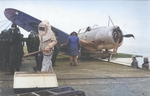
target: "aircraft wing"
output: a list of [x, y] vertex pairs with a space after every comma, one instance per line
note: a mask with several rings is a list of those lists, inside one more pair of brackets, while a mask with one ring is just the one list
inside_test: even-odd
[[[36, 18], [25, 13], [15, 9], [10, 8], [6, 8], [8, 9], [5, 9], [4, 13], [7, 19], [16, 24], [28, 32], [34, 31], [35, 32], [38, 34], [38, 26], [41, 21], [42, 23], [42, 21]], [[51, 25], [52, 30], [55, 34], [56, 31], [58, 34], [58, 39], [59, 45], [66, 43], [67, 39], [69, 36], [70, 35], [66, 33], [52, 26]], [[88, 50], [89, 48], [89, 50], [93, 49], [91, 50], [96, 50], [96, 46], [95, 45], [93, 42], [88, 42], [80, 39], [81, 45], [83, 47]], [[60, 51], [63, 52], [65, 52], [66, 55], [68, 53], [68, 49], [64, 47], [65, 48], [61, 47]]]
[[9, 19], [11, 21], [24, 29], [29, 32], [32, 30], [33, 30], [33, 31], [38, 33], [38, 25], [41, 21], [25, 13], [15, 9], [10, 8], [6, 8], [8, 9], [5, 9], [4, 13], [7, 19]]
[[[40, 20], [29, 15], [25, 13], [15, 9], [11, 8], [6, 8], [8, 9], [5, 9], [4, 13], [7, 19], [16, 24], [25, 30], [29, 32], [33, 31], [37, 33], [38, 35], [38, 26], [41, 21], [42, 20]], [[67, 39], [69, 36], [70, 35], [52, 26], [51, 27], [53, 28], [51, 28], [53, 32], [57, 32], [58, 34], [58, 38], [59, 44], [63, 44], [66, 43]]]

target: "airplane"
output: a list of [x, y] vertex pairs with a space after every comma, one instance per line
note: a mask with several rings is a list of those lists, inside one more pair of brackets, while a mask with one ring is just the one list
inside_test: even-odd
[[[112, 55], [117, 53], [118, 46], [119, 47], [121, 46], [123, 42], [123, 38], [126, 37], [135, 37], [131, 34], [124, 35], [119, 27], [120, 26], [115, 26], [114, 25], [111, 19], [112, 18], [109, 18], [113, 25], [113, 26], [111, 26], [97, 27], [97, 26], [92, 28], [88, 26], [87, 28], [81, 29], [78, 32], [78, 36], [80, 40], [81, 46], [81, 56], [86, 57], [95, 57], [99, 58], [99, 57], [103, 58], [108, 57], [110, 58]], [[34, 31], [34, 32], [38, 34], [38, 25], [41, 21], [25, 13], [15, 9], [11, 8], [6, 8], [8, 9], [5, 9], [4, 13], [7, 19], [16, 24], [27, 31], [30, 32]], [[51, 28], [54, 33], [58, 32], [58, 41], [60, 45], [66, 43], [67, 39], [69, 36], [70, 35], [65, 32], [52, 26], [51, 27], [53, 28]], [[63, 47], [60, 47], [60, 51], [65, 53], [65, 54], [69, 52], [65, 46], [61, 46]]]
[[78, 33], [78, 35], [80, 39], [82, 47], [81, 50], [82, 50], [81, 53], [82, 51], [82, 56], [96, 57], [100, 57], [104, 58], [107, 57], [111, 57], [112, 54], [116, 54], [117, 52], [118, 47], [120, 47], [122, 45], [123, 41], [123, 37], [133, 37], [134, 39], [134, 35], [130, 34], [124, 35], [123, 34], [120, 28], [118, 27], [120, 26], [108, 26], [98, 27], [98, 25], [95, 29], [95, 27], [91, 28], [92, 27], [87, 27], [85, 31], [85, 27], [84, 29], [80, 29]]

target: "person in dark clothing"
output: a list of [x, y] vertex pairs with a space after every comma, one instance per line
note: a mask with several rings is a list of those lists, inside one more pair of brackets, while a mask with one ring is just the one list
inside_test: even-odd
[[148, 70], [149, 70], [149, 62], [147, 57], [144, 58], [144, 63], [142, 64], [142, 68]]
[[[39, 45], [39, 39], [38, 34], [34, 33], [36, 32], [31, 32], [28, 37], [26, 41], [28, 53], [29, 53], [33, 52], [38, 51]], [[35, 71], [39, 70], [40, 72], [41, 68], [41, 64], [39, 64], [40, 61], [38, 60], [40, 60], [38, 56], [38, 52], [37, 54], [34, 54], [36, 62], [36, 66], [34, 67], [33, 67]]]
[[57, 56], [59, 52], [60, 46], [59, 47], [58, 36], [58, 32], [55, 32], [55, 36], [57, 41], [57, 43], [54, 47], [54, 52], [52, 58], [52, 66], [56, 66], [56, 64], [55, 64]]
[[23, 36], [20, 32], [19, 27], [18, 29], [16, 24], [12, 24], [11, 29], [9, 31], [10, 35], [10, 39], [11, 37], [12, 39], [9, 44], [10, 47], [9, 52], [9, 71], [13, 73], [16, 71], [19, 71], [20, 69], [21, 64], [23, 55], [24, 55], [23, 49], [23, 45], [24, 46], [22, 42], [23, 40]]
[[70, 61], [70, 66], [75, 65], [73, 66], [77, 66], [77, 56], [79, 55], [80, 43], [79, 39], [76, 32], [72, 32], [68, 38], [67, 43], [65, 44], [63, 44], [60, 46], [67, 45], [69, 49]]
[[9, 58], [8, 57], [9, 52], [8, 54], [9, 51], [7, 49], [10, 47], [6, 46], [4, 46], [8, 44], [8, 41], [4, 41], [4, 37], [1, 33], [0, 35], [0, 70], [6, 70], [6, 66], [8, 65], [8, 59], [6, 62], [5, 57]]
[[2, 46], [2, 42], [0, 40], [0, 70], [4, 69], [3, 68], [3, 54], [2, 51], [3, 53]]
[[0, 35], [0, 49], [1, 53], [0, 51], [1, 57], [0, 55], [1, 59], [0, 57], [1, 66], [1, 70], [4, 70], [2, 71], [6, 70], [5, 71], [8, 70], [9, 60], [9, 46], [10, 48], [9, 43], [11, 40], [12, 39], [8, 37], [10, 37], [9, 34], [9, 30], [3, 30]]
[[131, 64], [132, 67], [137, 68], [138, 68], [138, 60], [137, 62], [136, 57], [133, 56], [132, 59], [133, 60]]

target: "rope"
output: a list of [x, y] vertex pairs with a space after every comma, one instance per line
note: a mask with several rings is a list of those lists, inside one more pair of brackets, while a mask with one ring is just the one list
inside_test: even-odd
[[109, 15], [109, 20], [110, 20], [117, 33], [118, 36], [119, 34], [119, 33], [115, 26], [114, 25], [114, 24], [111, 18], [110, 17]]
[[0, 21], [0, 23], [5, 21], [9, 21], [7, 20], [2, 20], [4, 21]]
[[110, 22], [110, 17], [108, 20], [108, 27]]
[[114, 27], [115, 29], [115, 27], [111, 18], [110, 17], [109, 15], [109, 21], [111, 21], [111, 22]]
[[11, 24], [11, 23], [5, 28], [6, 30]]
[[0, 28], [4, 26], [8, 21], [1, 26], [0, 27]]

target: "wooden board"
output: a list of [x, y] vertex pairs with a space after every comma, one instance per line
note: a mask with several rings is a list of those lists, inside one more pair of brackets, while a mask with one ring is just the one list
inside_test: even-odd
[[13, 87], [14, 89], [18, 89], [22, 88], [20, 89], [31, 88], [49, 88], [58, 87], [57, 77], [56, 77], [55, 73], [43, 72], [15, 72], [14, 76], [14, 80]]

